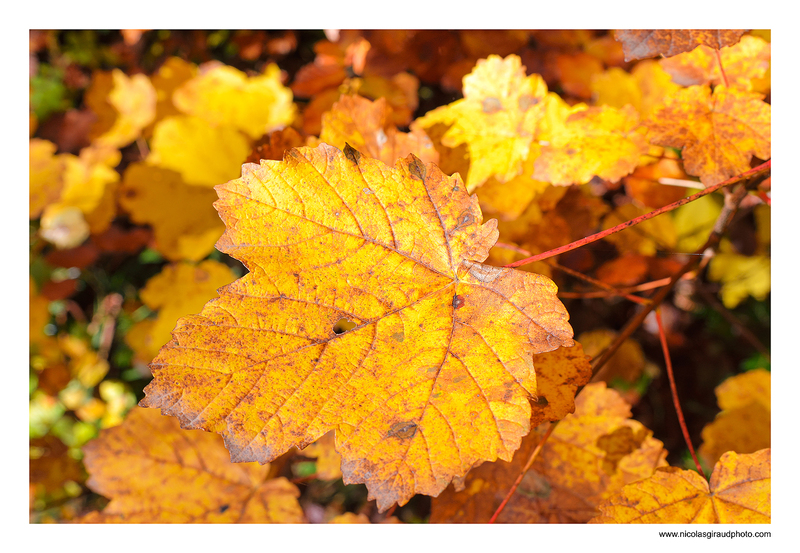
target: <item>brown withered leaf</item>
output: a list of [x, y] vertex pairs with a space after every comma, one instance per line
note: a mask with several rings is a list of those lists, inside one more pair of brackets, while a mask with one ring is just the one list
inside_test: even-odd
[[626, 61], [655, 57], [661, 55], [668, 57], [693, 50], [699, 45], [703, 45], [718, 49], [735, 44], [739, 41], [745, 30], [685, 30], [662, 29], [658, 30], [615, 30], [615, 38], [622, 43]]

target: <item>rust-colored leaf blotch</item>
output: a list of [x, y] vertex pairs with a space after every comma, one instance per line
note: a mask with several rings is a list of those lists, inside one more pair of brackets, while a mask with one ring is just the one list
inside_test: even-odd
[[509, 460], [530, 428], [531, 401], [538, 394], [533, 355], [573, 344], [567, 312], [556, 296], [556, 286], [545, 276], [482, 265], [498, 235], [494, 219], [483, 224], [477, 198], [467, 194], [459, 175], [451, 177], [411, 156], [389, 167], [350, 148], [341, 151], [324, 143], [317, 147], [292, 149], [283, 160], [243, 165], [243, 177], [216, 187], [220, 198], [216, 206], [227, 227], [216, 247], [246, 264], [249, 274], [219, 291], [221, 297], [208, 303], [199, 315], [183, 317], [151, 366], [154, 377], [141, 404], [177, 417], [184, 428], [200, 428], [222, 434], [233, 461], [270, 461], [294, 446], [302, 448], [334, 428], [345, 483], [364, 482], [381, 511], [418, 493], [436, 495], [476, 464], [498, 458]]

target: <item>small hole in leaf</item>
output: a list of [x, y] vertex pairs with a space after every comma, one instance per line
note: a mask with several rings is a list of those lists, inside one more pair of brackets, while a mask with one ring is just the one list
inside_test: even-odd
[[352, 329], [357, 326], [357, 324], [345, 318], [341, 318], [333, 327], [333, 332], [338, 335], [348, 331]]

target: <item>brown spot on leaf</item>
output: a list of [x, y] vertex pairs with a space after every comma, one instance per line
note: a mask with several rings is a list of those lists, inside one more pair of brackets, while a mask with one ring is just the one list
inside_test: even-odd
[[530, 107], [539, 103], [539, 99], [525, 94], [520, 96], [518, 102], [518, 106], [521, 111], [527, 111]]
[[411, 421], [399, 422], [392, 425], [386, 437], [391, 437], [395, 436], [401, 439], [407, 439], [412, 437], [415, 435], [417, 428], [417, 424]]
[[358, 165], [361, 158], [361, 153], [353, 148], [348, 144], [346, 144], [343, 152], [346, 158], [355, 164]]
[[482, 109], [484, 113], [488, 114], [492, 114], [502, 110], [502, 104], [499, 99], [492, 97], [488, 97], [483, 100], [482, 105]]
[[403, 342], [405, 337], [403, 331], [402, 331], [394, 333], [390, 337], [398, 342]]
[[452, 305], [454, 309], [458, 309], [464, 306], [465, 302], [463, 296], [455, 295], [453, 297]]

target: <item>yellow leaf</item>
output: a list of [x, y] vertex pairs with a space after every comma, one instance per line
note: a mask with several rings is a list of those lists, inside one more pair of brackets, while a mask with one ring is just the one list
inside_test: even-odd
[[130, 215], [132, 221], [139, 224], [149, 224], [153, 229], [156, 249], [169, 260], [179, 260], [198, 261], [206, 257], [213, 249], [214, 244], [225, 229], [212, 204], [217, 198], [216, 192], [206, 187], [186, 185], [177, 172], [141, 163], [133, 163], [126, 168], [119, 194], [119, 203]]
[[568, 117], [563, 127], [556, 131], [541, 151], [534, 164], [533, 178], [561, 186], [587, 183], [595, 176], [611, 181], [617, 181], [634, 170], [639, 163], [639, 158], [648, 151], [648, 145], [644, 137], [644, 130], [639, 124], [639, 118], [633, 106], [626, 106], [619, 110], [606, 106], [589, 108], [575, 112]]
[[291, 90], [281, 85], [280, 70], [275, 64], [269, 64], [263, 74], [249, 77], [244, 73], [233, 67], [225, 65], [216, 66], [187, 81], [174, 91], [172, 98], [176, 107], [183, 112], [203, 119], [214, 126], [229, 126], [244, 132], [254, 139], [292, 123], [296, 113]]
[[[593, 383], [586, 386], [575, 399], [575, 412], [564, 417], [544, 444], [540, 453], [496, 521], [508, 523], [571, 523], [586, 522], [598, 513], [597, 506], [602, 500], [629, 483], [651, 476], [656, 468], [665, 465], [666, 452], [661, 442], [653, 438], [650, 431], [639, 422], [630, 419], [630, 405], [616, 392], [607, 388], [604, 383]], [[543, 432], [541, 428], [526, 437], [511, 462], [485, 463], [468, 474], [461, 489], [449, 488], [432, 502], [431, 522], [452, 522], [485, 523], [489, 520], [520, 473], [534, 449], [539, 444]]]
[[100, 233], [106, 230], [116, 215], [116, 206], [114, 200], [114, 195], [120, 174], [114, 169], [121, 160], [121, 152], [113, 147], [95, 144], [92, 146], [82, 149], [79, 156], [64, 154], [63, 160], [65, 165], [63, 177], [64, 183], [61, 195], [57, 203], [50, 204], [45, 210], [45, 215], [49, 218], [56, 212], [63, 212], [67, 208], [75, 208], [79, 210], [92, 233]]
[[708, 275], [710, 279], [721, 283], [722, 287], [720, 292], [723, 304], [729, 309], [733, 309], [749, 296], [761, 300], [765, 300], [771, 289], [771, 260], [769, 256], [759, 255], [747, 256], [734, 253], [729, 241], [724, 239], [720, 246], [720, 250], [710, 261]]
[[[158, 311], [157, 317], [136, 323], [125, 338], [142, 360], [150, 361], [162, 346], [170, 340], [170, 333], [178, 320], [183, 314], [200, 309], [216, 291], [220, 287], [231, 282], [236, 277], [228, 266], [212, 260], [207, 260], [195, 265], [188, 263], [181, 263], [165, 266], [161, 272], [150, 279], [139, 293], [144, 304], [153, 311]], [[176, 294], [174, 290], [180, 290], [180, 294]]]
[[483, 224], [477, 198], [468, 196], [459, 177], [445, 177], [433, 163], [426, 166], [411, 156], [391, 167], [346, 148], [344, 152], [325, 144], [315, 148], [292, 149], [283, 160], [244, 165], [242, 177], [216, 188], [221, 199], [215, 204], [228, 228], [216, 247], [242, 261], [251, 273], [223, 289], [198, 315], [181, 318], [169, 343], [152, 363], [154, 375], [141, 404], [178, 417], [184, 424], [223, 434], [234, 461], [269, 461], [294, 446], [302, 448], [334, 428], [345, 483], [364, 482], [382, 511], [396, 502], [404, 504], [416, 493], [434, 495], [483, 460], [509, 459], [530, 427], [530, 399], [536, 397], [536, 374], [531, 355], [574, 344], [567, 313], [555, 295], [556, 286], [544, 276], [482, 265], [497, 236], [495, 220]]
[[511, 55], [504, 59], [493, 55], [483, 60], [479, 60], [472, 73], [464, 77], [463, 99], [428, 112], [425, 116], [417, 120], [417, 124], [426, 129], [440, 122], [451, 126], [442, 138], [442, 144], [452, 148], [464, 143], [469, 147], [470, 166], [466, 181], [468, 191], [472, 191], [492, 176], [501, 182], [505, 182], [520, 174], [523, 162], [529, 155], [538, 122], [544, 117], [547, 89], [543, 79], [537, 75], [527, 76], [518, 56]]
[[147, 76], [140, 74], [129, 76], [117, 68], [110, 73], [98, 72], [94, 75], [92, 84], [86, 94], [85, 102], [98, 116], [99, 120], [92, 132], [94, 144], [118, 148], [128, 145], [140, 135], [142, 130], [154, 120], [156, 112], [156, 92]]
[[250, 146], [245, 136], [231, 126], [213, 126], [201, 118], [188, 116], [167, 117], [156, 124], [151, 145], [151, 151], [146, 161], [151, 164], [180, 173], [186, 184], [212, 186], [235, 177], [239, 172], [242, 164], [249, 154]]
[[697, 524], [720, 523], [726, 524], [771, 523], [771, 469], [771, 449], [765, 449], [753, 454], [725, 453], [715, 467], [708, 483], [696, 472], [683, 470], [673, 467], [659, 469], [652, 477], [625, 486], [600, 506], [601, 514], [589, 523], [644, 523]]
[[30, 173], [29, 184], [30, 206], [30, 219], [39, 218], [44, 208], [56, 201], [60, 195], [63, 186], [64, 156], [56, 155], [57, 146], [49, 141], [40, 139], [31, 139], [29, 151], [29, 169]]
[[717, 401], [722, 412], [709, 424], [702, 431], [703, 442], [697, 453], [710, 465], [716, 463], [724, 452], [731, 451], [742, 453], [751, 453], [771, 446], [771, 404], [770, 393], [771, 383], [770, 372], [759, 368], [727, 379], [716, 388]]
[[[669, 250], [674, 250], [677, 240], [676, 230], [671, 219], [666, 217], [655, 217], [639, 224], [603, 238], [612, 243], [622, 252], [636, 252], [649, 256], [654, 256], [660, 247]], [[604, 217], [602, 224], [604, 230], [610, 228], [644, 214], [648, 211], [641, 209], [631, 203], [620, 206]]]

